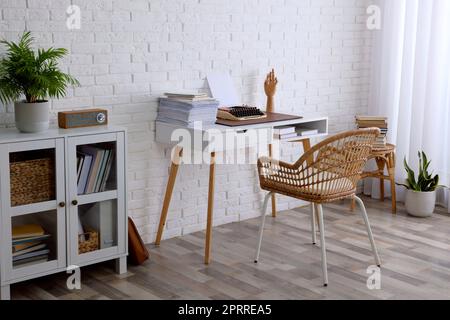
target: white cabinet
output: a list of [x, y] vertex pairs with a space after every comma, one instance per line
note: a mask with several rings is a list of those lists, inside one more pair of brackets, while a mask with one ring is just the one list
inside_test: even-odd
[[[9, 286], [14, 283], [58, 272], [66, 271], [68, 267], [83, 266], [109, 260], [115, 260], [118, 273], [126, 273], [127, 238], [126, 133], [123, 128], [99, 127], [68, 130], [51, 129], [44, 133], [31, 135], [18, 133], [15, 129], [0, 129], [0, 241], [0, 271], [1, 299], [9, 299]], [[31, 241], [18, 231], [25, 226], [40, 226], [45, 234]], [[25, 252], [29, 246], [33, 246], [30, 253]], [[84, 168], [85, 175], [82, 181], [81, 174]], [[33, 258], [33, 252], [40, 255]], [[80, 246], [80, 241], [87, 246]]]

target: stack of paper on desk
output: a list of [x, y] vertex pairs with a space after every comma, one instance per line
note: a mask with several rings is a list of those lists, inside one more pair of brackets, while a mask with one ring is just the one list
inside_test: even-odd
[[184, 125], [190, 125], [197, 121], [201, 121], [207, 124], [211, 124], [216, 121], [217, 111], [219, 104], [215, 99], [211, 98], [204, 94], [181, 94], [167, 93], [166, 97], [160, 98], [158, 112], [157, 120]]

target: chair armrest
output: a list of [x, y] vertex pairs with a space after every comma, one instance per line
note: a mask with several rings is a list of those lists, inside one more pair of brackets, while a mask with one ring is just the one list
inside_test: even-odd
[[275, 164], [281, 167], [293, 170], [297, 170], [298, 168], [299, 167], [294, 164], [289, 163], [279, 160], [275, 159], [271, 157], [260, 157], [258, 160], [258, 167], [261, 167], [265, 165], [263, 164]]

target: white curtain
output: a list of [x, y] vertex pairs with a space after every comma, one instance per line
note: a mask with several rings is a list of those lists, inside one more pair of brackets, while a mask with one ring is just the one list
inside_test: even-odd
[[[388, 141], [397, 145], [397, 160], [396, 181], [402, 181], [406, 176], [403, 169], [403, 157], [407, 158], [415, 169], [418, 165], [417, 151], [424, 150], [432, 161], [431, 168], [441, 176], [441, 184], [450, 185], [450, 25], [450, 0], [378, 0], [382, 11], [381, 30], [375, 31], [373, 48], [371, 90], [369, 105], [369, 113], [373, 115], [384, 115], [389, 117], [389, 126]], [[371, 193], [376, 199], [379, 195], [379, 182], [365, 183], [365, 192]], [[402, 197], [402, 188], [398, 188], [400, 200]], [[387, 193], [390, 189], [386, 184]]]

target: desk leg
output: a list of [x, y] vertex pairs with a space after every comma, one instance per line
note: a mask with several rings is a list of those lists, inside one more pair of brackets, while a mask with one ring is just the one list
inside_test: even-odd
[[179, 157], [181, 157], [183, 149], [180, 147], [176, 147], [175, 152], [176, 159], [171, 159], [171, 165], [170, 172], [165, 195], [161, 214], [160, 219], [155, 245], [160, 245], [162, 235], [166, 221], [169, 207], [172, 195], [173, 190], [175, 183], [180, 161]]
[[[277, 216], [276, 203], [276, 194], [274, 193], [272, 193], [271, 198], [272, 216], [273, 217], [275, 218]], [[271, 144], [269, 144], [269, 157], [272, 157], [273, 155], [273, 145]]]
[[[311, 149], [311, 143], [309, 138], [308, 138], [301, 141], [303, 146], [304, 153]], [[314, 210], [315, 217], [315, 221], [316, 220], [318, 224], [319, 222], [319, 217], [318, 210]], [[313, 164], [311, 163], [315, 160], [313, 159], [307, 159], [308, 164]]]
[[209, 176], [208, 204], [207, 219], [206, 237], [205, 242], [205, 250], [204, 263], [208, 265], [210, 262], [211, 256], [212, 229], [213, 221], [213, 217], [214, 197], [215, 175], [215, 152], [211, 152], [211, 158]]

